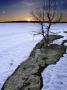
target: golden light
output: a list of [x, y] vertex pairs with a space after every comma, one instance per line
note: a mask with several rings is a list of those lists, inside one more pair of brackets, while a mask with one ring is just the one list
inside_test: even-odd
[[29, 22], [32, 20], [29, 18], [26, 20]]

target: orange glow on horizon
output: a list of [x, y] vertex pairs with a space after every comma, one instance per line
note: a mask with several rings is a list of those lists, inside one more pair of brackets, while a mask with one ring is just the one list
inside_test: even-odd
[[[38, 21], [36, 20], [32, 17], [28, 16], [28, 17], [16, 16], [18, 17], [2, 17], [0, 18], [0, 22], [13, 21]], [[67, 22], [67, 18], [64, 18], [60, 21], [63, 22]], [[47, 22], [47, 19], [46, 20]]]
[[9, 21], [34, 21], [34, 19], [33, 18], [28, 16], [29, 17], [16, 16], [18, 17], [2, 17], [0, 18], [0, 22]]
[[29, 22], [32, 20], [29, 18], [26, 20]]

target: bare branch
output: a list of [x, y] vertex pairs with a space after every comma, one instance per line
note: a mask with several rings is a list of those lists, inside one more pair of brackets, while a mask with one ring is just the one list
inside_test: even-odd
[[[36, 19], [34, 20], [41, 21], [39, 23], [41, 26], [40, 32], [39, 30], [35, 35], [42, 35], [42, 36], [44, 40], [45, 43], [47, 41], [49, 44], [49, 34], [53, 32], [50, 32], [50, 29], [53, 24], [57, 24], [56, 23], [61, 21], [62, 17], [62, 13], [59, 13], [59, 17], [57, 11], [57, 7], [56, 0], [53, 0], [53, 3], [52, 0], [47, 0], [47, 3], [46, 0], [43, 0], [43, 4], [40, 10], [39, 8], [38, 10], [34, 12], [32, 10], [32, 16]], [[46, 18], [48, 23], [44, 25], [44, 21], [46, 21]], [[54, 32], [53, 34], [55, 34]], [[57, 18], [57, 16], [58, 16], [58, 17]], [[48, 25], [47, 26], [47, 24], [48, 24]]]

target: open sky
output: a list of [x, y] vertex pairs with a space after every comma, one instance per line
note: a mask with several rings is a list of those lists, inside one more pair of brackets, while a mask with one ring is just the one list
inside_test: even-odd
[[[42, 5], [42, 1], [44, 0], [0, 0], [0, 21], [8, 21], [21, 20], [27, 20], [31, 19], [32, 21], [32, 15], [30, 13], [31, 11], [41, 6]], [[64, 16], [65, 19], [67, 15], [67, 0], [56, 0], [58, 3], [61, 11], [62, 9]]]

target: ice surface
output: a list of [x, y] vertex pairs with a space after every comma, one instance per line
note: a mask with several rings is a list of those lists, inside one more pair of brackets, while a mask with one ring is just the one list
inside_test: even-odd
[[[29, 55], [32, 49], [32, 50], [36, 43], [38, 43], [42, 38], [41, 36], [36, 36], [36, 37], [33, 37], [33, 32], [32, 31], [38, 31], [40, 28], [39, 24], [32, 24], [32, 23], [0, 23], [0, 89], [5, 81], [9, 75], [10, 76], [21, 62], [25, 61]], [[67, 28], [67, 24], [59, 24], [59, 25], [58, 24], [56, 26], [53, 26], [51, 29], [52, 29], [52, 32], [56, 32], [57, 33], [59, 32], [60, 35], [60, 31], [62, 33], [62, 31], [66, 31], [66, 28]], [[52, 72], [56, 73], [53, 70], [52, 67], [55, 67], [55, 65], [49, 66], [49, 69], [46, 69], [46, 73], [48, 74], [46, 76], [48, 77], [47, 83], [49, 80], [51, 80], [51, 77], [53, 78], [55, 74], [53, 75], [53, 77], [52, 77]], [[66, 36], [65, 36], [66, 34], [63, 35], [65, 36], [66, 39]], [[51, 76], [51, 77], [48, 76]], [[61, 27], [61, 26], [63, 26]], [[62, 40], [61, 40], [62, 41]], [[49, 72], [49, 73], [48, 72]], [[50, 73], [51, 72], [51, 73]], [[47, 84], [48, 84], [48, 83]], [[46, 86], [47, 86], [47, 85]]]
[[[50, 65], [44, 70], [42, 74], [43, 80], [43, 86], [42, 90], [67, 90], [67, 51], [66, 49], [66, 54], [63, 55], [63, 57], [61, 57], [59, 61], [55, 64], [54, 65]], [[63, 40], [67, 40], [67, 34], [63, 32], [66, 31], [67, 31], [67, 27], [65, 24], [64, 26], [60, 25], [59, 26], [58, 28], [60, 29], [64, 28], [65, 29], [61, 30], [62, 31], [58, 34], [65, 36], [63, 38], [56, 40], [52, 43], [56, 44], [61, 44]], [[67, 43], [63, 44], [66, 46], [67, 46]], [[61, 27], [62, 28], [60, 28], [60, 27]]]
[[0, 88], [1, 88], [4, 82], [7, 78], [9, 76], [12, 74], [19, 64], [25, 60], [26, 60], [34, 46], [35, 46], [35, 44], [41, 40], [41, 37], [39, 36], [33, 37], [33, 35], [32, 31], [38, 30], [39, 27], [38, 24], [31, 24], [21, 23], [23, 24], [19, 23], [6, 23], [4, 24], [0, 23]]
[[57, 65], [50, 65], [46, 68], [42, 74], [43, 78], [44, 85], [42, 89], [43, 90], [67, 90], [67, 54], [65, 54], [64, 57], [63, 57], [59, 60], [60, 61], [55, 64]]

